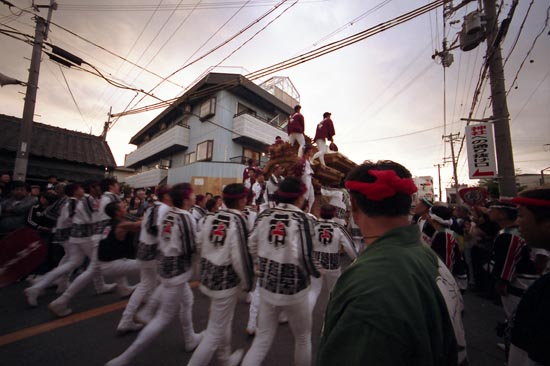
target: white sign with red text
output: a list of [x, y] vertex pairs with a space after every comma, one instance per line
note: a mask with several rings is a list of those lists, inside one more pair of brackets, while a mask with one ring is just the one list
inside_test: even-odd
[[493, 178], [497, 177], [497, 169], [496, 164], [494, 143], [493, 124], [486, 124], [470, 125], [466, 127], [466, 137], [469, 172], [470, 179], [476, 179]]

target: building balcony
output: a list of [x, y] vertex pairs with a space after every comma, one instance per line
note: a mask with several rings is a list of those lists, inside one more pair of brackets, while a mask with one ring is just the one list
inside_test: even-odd
[[235, 116], [233, 119], [233, 132], [232, 139], [238, 142], [244, 143], [259, 147], [264, 148], [274, 143], [276, 136], [284, 136], [286, 132], [250, 114], [241, 114]]
[[184, 126], [176, 125], [137, 148], [137, 149], [126, 156], [125, 167], [134, 168], [141, 163], [142, 163], [163, 157], [163, 155], [187, 149], [189, 145], [190, 135], [190, 131], [188, 127]]
[[155, 168], [153, 169], [138, 173], [124, 178], [124, 182], [134, 188], [142, 188], [156, 186], [162, 181], [167, 178], [168, 173], [168, 169]]

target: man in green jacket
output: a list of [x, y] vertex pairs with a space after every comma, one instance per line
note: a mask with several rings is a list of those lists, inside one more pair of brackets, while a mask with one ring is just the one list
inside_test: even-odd
[[353, 218], [360, 228], [367, 246], [363, 253], [344, 271], [333, 289], [327, 308], [324, 327], [317, 360], [317, 366], [337, 365], [416, 365], [420, 366], [439, 365], [456, 365], [466, 361], [464, 334], [461, 316], [463, 305], [460, 292], [452, 276], [445, 266], [429, 248], [421, 243], [418, 225], [409, 225], [408, 215], [411, 204], [411, 195], [417, 190], [409, 171], [399, 164], [389, 161], [380, 161], [376, 163], [365, 162], [349, 174], [345, 186], [350, 190]]

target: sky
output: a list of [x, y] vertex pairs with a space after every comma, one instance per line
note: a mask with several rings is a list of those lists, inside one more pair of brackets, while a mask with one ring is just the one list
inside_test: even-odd
[[[199, 1], [195, 0], [114, 0], [110, 1], [58, 0], [58, 8], [53, 14], [48, 41], [78, 56], [97, 68], [107, 77], [140, 90], [151, 90], [164, 77], [223, 43], [248, 25], [254, 25], [230, 42], [178, 73], [152, 92], [155, 96], [164, 100], [178, 96], [204, 72], [217, 65], [214, 71], [247, 74], [378, 25], [429, 3], [417, 0], [288, 0], [262, 21], [253, 22], [280, 2], [269, 0], [232, 1], [220, 0]], [[464, 15], [474, 10], [479, 2], [474, 1], [443, 22], [442, 7], [347, 47], [256, 81], [263, 81], [272, 76], [288, 76], [298, 91], [306, 124], [306, 134], [312, 137], [324, 111], [331, 112], [336, 130], [335, 142], [342, 153], [354, 161], [388, 159], [404, 164], [414, 175], [438, 177], [436, 165], [451, 155], [450, 146], [441, 139], [444, 134], [459, 133], [462, 138], [470, 108], [486, 50], [486, 41], [472, 51], [451, 50], [455, 61], [445, 71], [439, 59], [432, 56], [446, 38], [451, 45], [459, 32]], [[537, 174], [550, 165], [550, 29], [548, 25], [549, 2], [524, 0], [519, 2], [502, 45], [514, 157], [516, 172]], [[156, 99], [110, 85], [105, 80], [84, 71], [60, 66], [43, 55], [34, 121], [99, 135], [111, 107], [113, 113], [157, 103]], [[163, 110], [157, 110], [126, 116], [116, 120], [106, 138], [118, 164], [123, 165], [125, 155], [135, 149], [129, 139]], [[27, 80], [31, 46], [0, 33], [0, 73], [23, 81]], [[33, 15], [0, 4], [0, 31], [12, 27], [25, 34], [34, 34]], [[8, 85], [0, 88], [0, 113], [22, 117], [24, 86]], [[472, 118], [486, 118], [492, 116], [489, 85], [487, 81]], [[465, 147], [458, 159], [459, 183], [476, 184], [476, 180], [469, 180]], [[451, 185], [452, 165], [448, 163], [440, 170], [443, 189]], [[10, 0], [14, 5], [31, 11], [31, 0]], [[503, 0], [500, 20], [504, 19], [510, 10], [512, 0]], [[120, 58], [124, 58], [150, 71], [141, 70]], [[36, 4], [47, 5], [48, 0], [38, 0]]]

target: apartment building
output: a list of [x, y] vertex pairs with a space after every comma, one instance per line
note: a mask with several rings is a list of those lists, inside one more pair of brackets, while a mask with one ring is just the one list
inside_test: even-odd
[[130, 143], [136, 145], [137, 149], [126, 156], [125, 167], [136, 169], [136, 174], [125, 178], [125, 182], [134, 187], [150, 187], [165, 182], [172, 184], [180, 182], [190, 182], [197, 193], [220, 193], [224, 185], [242, 180], [242, 174], [247, 160], [251, 158], [259, 162], [267, 162], [267, 147], [275, 141], [276, 136], [286, 137], [286, 120], [299, 100], [299, 95], [289, 79], [284, 77], [274, 77], [259, 85], [239, 74], [217, 73], [209, 73], [199, 81], [135, 135], [131, 138]]

